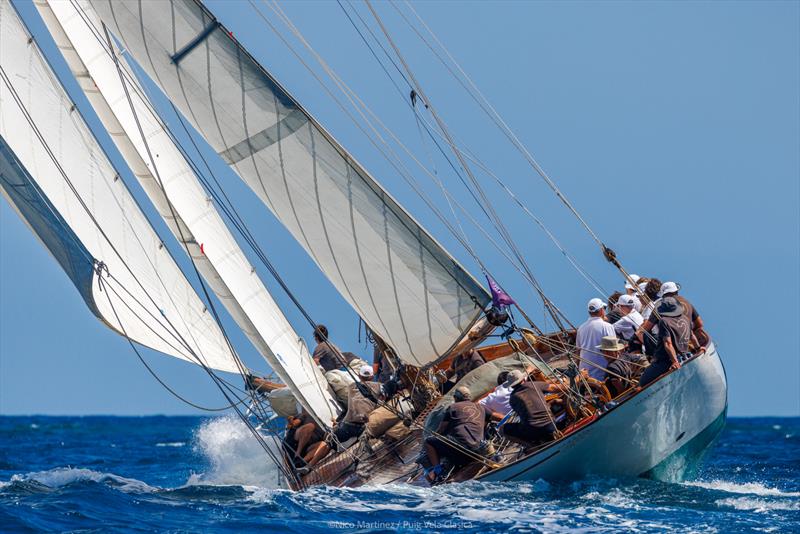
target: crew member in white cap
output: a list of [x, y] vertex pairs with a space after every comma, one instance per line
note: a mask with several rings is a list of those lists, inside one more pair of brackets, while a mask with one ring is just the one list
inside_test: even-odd
[[618, 337], [626, 341], [630, 340], [644, 320], [639, 312], [635, 308], [635, 298], [631, 295], [622, 295], [618, 300], [617, 307], [622, 316], [619, 320], [613, 323], [613, 327]]
[[[677, 293], [680, 289], [680, 285], [672, 281], [668, 281], [663, 283], [658, 294], [659, 299], [653, 305], [657, 308], [666, 297], [674, 297], [681, 305], [683, 311], [683, 315], [691, 326], [693, 339], [693, 343], [701, 347], [705, 347], [709, 343], [709, 338], [704, 330], [702, 319], [694, 306], [684, 297]], [[644, 336], [644, 332], [651, 332], [654, 326], [658, 324], [658, 318], [648, 315], [637, 332], [638, 337]]]
[[372, 380], [374, 375], [373, 368], [369, 365], [363, 365], [358, 371], [359, 380], [349, 386], [348, 395], [347, 410], [341, 415], [334, 429], [334, 435], [340, 444], [352, 438], [360, 436], [363, 432], [370, 413], [377, 408], [379, 403], [383, 398], [383, 392], [381, 384]]
[[634, 282], [626, 281], [625, 286], [626, 293], [634, 298], [634, 308], [637, 312], [641, 312], [642, 308], [642, 304], [639, 298], [637, 293], [637, 289], [639, 285], [639, 281], [643, 279], [639, 275], [635, 274], [632, 274], [628, 277]]
[[595, 347], [600, 344], [603, 337], [616, 335], [614, 327], [605, 320], [605, 309], [606, 305], [600, 298], [594, 298], [589, 301], [587, 307], [590, 318], [577, 329], [576, 344], [580, 351], [580, 368], [586, 370], [590, 376], [599, 380], [604, 380], [607, 361]]

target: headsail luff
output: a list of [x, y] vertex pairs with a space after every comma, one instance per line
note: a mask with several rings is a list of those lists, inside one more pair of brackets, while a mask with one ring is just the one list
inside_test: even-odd
[[231, 234], [188, 163], [158, 118], [132, 71], [115, 48], [120, 67], [125, 73], [123, 83], [114, 60], [98, 34], [102, 25], [89, 4], [35, 1], [37, 7], [72, 71], [135, 175], [176, 237], [186, 245], [198, 269], [235, 320], [275, 372], [292, 391], [295, 397], [320, 424], [327, 425], [338, 415], [339, 407], [318, 367], [313, 361], [303, 340], [294, 330], [273, 299]]
[[175, 0], [167, 10], [163, 4], [148, 2], [112, 2], [89, 0], [104, 23], [124, 44], [126, 49], [205, 138], [256, 193], [301, 244], [340, 293], [376, 333], [392, 346], [404, 361], [422, 366], [436, 360], [458, 341], [490, 301], [487, 293], [247, 52], [197, 0]]
[[[238, 372], [239, 364], [215, 321], [173, 259], [117, 174], [33, 41], [10, 3], [0, 0], [0, 64], [3, 76], [0, 82], [0, 126], [2, 173], [1, 185], [5, 196], [66, 271], [95, 315], [110, 327], [137, 342], [169, 355], [224, 371]], [[102, 262], [103, 268], [96, 268], [96, 262]]]

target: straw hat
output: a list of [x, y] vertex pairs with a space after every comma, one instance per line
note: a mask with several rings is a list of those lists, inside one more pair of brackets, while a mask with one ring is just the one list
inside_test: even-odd
[[625, 349], [625, 344], [621, 343], [615, 336], [606, 336], [601, 339], [601, 344], [594, 348], [604, 351], [612, 351], [610, 352], [619, 351]]

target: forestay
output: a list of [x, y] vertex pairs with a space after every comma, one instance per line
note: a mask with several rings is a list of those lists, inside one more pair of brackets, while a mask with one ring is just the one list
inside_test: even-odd
[[169, 355], [224, 371], [238, 372], [237, 360], [217, 324], [168, 252], [116, 172], [24, 27], [9, 1], [0, 0], [0, 64], [3, 76], [0, 82], [0, 160], [4, 195], [69, 275], [93, 313], [111, 328], [142, 344]]
[[451, 348], [476, 319], [490, 299], [486, 292], [371, 176], [243, 49], [228, 31], [198, 2], [191, 0], [175, 0], [167, 6], [157, 2], [113, 2], [89, 0], [105, 24], [124, 44], [127, 50], [220, 155], [260, 197], [310, 255], [330, 281], [359, 314], [406, 362], [422, 365], [436, 360]]
[[271, 296], [233, 237], [187, 161], [166, 130], [124, 58], [120, 57], [118, 67], [109, 51], [102, 27], [91, 6], [85, 3], [35, 1], [37, 7], [72, 71], [128, 164], [173, 233], [187, 248], [199, 270], [211, 288], [257, 349], [304, 407], [319, 422], [326, 425], [337, 416], [339, 409], [320, 370], [314, 363], [302, 338], [296, 333]]

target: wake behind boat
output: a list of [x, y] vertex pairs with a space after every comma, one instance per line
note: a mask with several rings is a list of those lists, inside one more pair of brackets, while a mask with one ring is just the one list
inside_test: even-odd
[[[422, 166], [422, 172], [438, 185], [453, 214], [450, 218], [420, 189], [416, 176], [399, 162], [395, 167], [485, 275], [488, 291], [310, 115], [198, 0], [180, 0], [166, 6], [150, 2], [34, 2], [100, 121], [197, 272], [205, 298], [198, 295], [112, 165], [10, 3], [2, 0], [0, 10], [3, 119], [0, 123], [3, 194], [60, 263], [98, 319], [130, 341], [201, 366], [294, 489], [320, 484], [351, 486], [405, 481], [425, 485], [476, 479], [491, 481], [579, 478], [588, 475], [682, 477], [696, 463], [724, 425], [728, 388], [720, 358], [696, 311], [674, 283], [630, 275], [475, 87], [472, 94], [518, 151], [577, 219], [622, 277], [627, 291], [587, 303], [590, 319], [577, 329], [542, 288], [485, 189], [494, 181], [547, 234], [587, 281], [600, 289], [525, 204], [479, 159], [460, 145], [413, 72], [378, 12], [366, 1], [375, 24], [368, 27], [410, 85], [411, 111], [438, 145], [465, 188], [480, 205], [493, 235], [478, 227], [539, 298], [557, 331], [546, 333], [496, 281], [493, 268], [475, 250], [454, 205], [469, 216], [436, 174]], [[151, 101], [146, 84], [155, 84], [179, 111], [182, 126], [194, 129], [286, 228], [363, 321], [375, 348], [373, 362], [339, 350], [280, 276], [216, 178], [170, 128]], [[229, 226], [290, 297], [314, 331], [318, 346], [311, 352], [271, 296]], [[218, 319], [223, 307], [273, 371], [260, 378], [243, 363]], [[361, 115], [360, 127], [385, 127], [312, 48], [322, 67]], [[267, 4], [274, 18], [309, 46], [278, 4]], [[240, 389], [216, 371], [239, 374], [245, 387]], [[482, 400], [504, 396], [495, 411]], [[253, 7], [271, 29], [275, 27], [259, 6]], [[491, 335], [503, 338], [503, 343], [487, 345]], [[151, 79], [140, 81], [134, 63]]]

